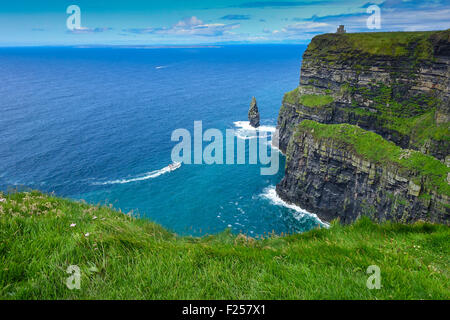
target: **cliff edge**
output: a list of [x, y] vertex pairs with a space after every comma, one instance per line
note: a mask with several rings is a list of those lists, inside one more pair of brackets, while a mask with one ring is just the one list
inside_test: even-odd
[[[449, 80], [450, 48], [450, 30], [445, 31], [343, 34], [327, 34], [318, 36], [313, 39], [304, 54], [299, 87], [285, 95], [278, 119], [279, 147], [287, 156], [285, 177], [276, 189], [280, 197], [316, 213], [327, 221], [338, 217], [344, 222], [351, 222], [361, 215], [368, 215], [377, 220], [415, 221], [422, 220], [447, 223], [449, 215], [449, 194], [450, 106]], [[369, 148], [363, 151], [357, 146], [365, 145]], [[323, 136], [324, 131], [330, 133], [328, 137]]]

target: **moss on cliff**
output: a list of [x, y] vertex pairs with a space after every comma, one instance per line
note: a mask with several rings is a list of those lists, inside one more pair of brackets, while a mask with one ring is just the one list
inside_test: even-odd
[[309, 107], [320, 107], [329, 105], [335, 100], [331, 95], [311, 94], [305, 94], [301, 95], [298, 87], [292, 91], [285, 94], [284, 98], [284, 102], [294, 105], [300, 104]]
[[[418, 150], [427, 150], [427, 145], [433, 144], [432, 153], [447, 154], [450, 141], [450, 122], [437, 124], [435, 120], [436, 110], [443, 102], [432, 95], [419, 94], [412, 97], [404, 97], [390, 86], [379, 83], [373, 86], [361, 87], [353, 87], [346, 83], [341, 86], [341, 92], [359, 99], [352, 98], [352, 103], [347, 105], [341, 103], [338, 108], [348, 114], [348, 118], [355, 119], [353, 123], [362, 123], [361, 118], [371, 119], [370, 125], [375, 126], [381, 130], [395, 131], [400, 136], [404, 137], [404, 141], [409, 141], [409, 147]], [[285, 94], [284, 102], [297, 106], [302, 105], [311, 108], [308, 112], [313, 113], [322, 113], [326, 108], [335, 107], [333, 96], [326, 94], [309, 94], [301, 95], [299, 88]], [[362, 101], [373, 101], [370, 108], [363, 106]]]
[[371, 103], [371, 107], [377, 110], [382, 115], [401, 117], [411, 117], [423, 114], [439, 106], [442, 102], [440, 99], [436, 98], [436, 94], [432, 92], [428, 94], [418, 94], [411, 96], [405, 96], [405, 94], [408, 90], [407, 85], [400, 83], [395, 83], [388, 85], [381, 82], [373, 83], [367, 86], [352, 86], [349, 84], [343, 84], [341, 91], [345, 90], [352, 97], [358, 96], [358, 98]]
[[301, 104], [308, 107], [318, 107], [325, 106], [330, 104], [334, 101], [333, 97], [329, 95], [309, 94], [304, 94], [306, 95], [301, 95], [299, 99], [300, 104]]
[[[447, 181], [450, 176], [449, 169], [442, 163], [447, 160], [450, 146], [450, 123], [448, 119], [448, 76], [446, 72], [449, 60], [450, 29], [445, 31], [343, 34], [328, 34], [315, 37], [304, 54], [300, 87], [286, 95], [284, 106], [279, 115], [280, 148], [287, 154], [286, 177], [278, 184], [277, 190], [282, 197], [328, 219], [343, 217], [343, 221], [352, 221], [361, 214], [372, 214], [382, 221], [386, 219], [405, 221], [429, 218], [433, 221], [446, 221], [450, 191]], [[392, 199], [384, 192], [389, 187], [393, 195]], [[367, 179], [367, 184], [362, 183], [360, 179]], [[354, 189], [361, 193], [356, 197]]]
[[[346, 59], [353, 59], [357, 56], [368, 58], [373, 55], [397, 58], [405, 58], [416, 60], [433, 60], [433, 44], [442, 39], [448, 39], [450, 35], [450, 29], [445, 31], [413, 32], [390, 32], [368, 33], [326, 34], [317, 36], [312, 41], [307, 50], [306, 54], [321, 58], [325, 60], [332, 61]], [[339, 52], [338, 56], [335, 52]]]
[[364, 130], [355, 125], [343, 124], [327, 125], [308, 120], [305, 120], [297, 126], [294, 137], [304, 132], [309, 132], [319, 141], [327, 140], [332, 144], [350, 150], [365, 159], [377, 164], [384, 165], [395, 165], [402, 171], [410, 175], [414, 176], [415, 180], [425, 188], [428, 192], [433, 191], [450, 196], [450, 187], [447, 180], [450, 169], [435, 158], [417, 151], [405, 150], [390, 142], [384, 139], [379, 135], [369, 131]]
[[289, 92], [288, 92], [284, 95], [283, 102], [284, 104], [284, 102], [295, 105], [295, 104], [299, 103], [299, 96], [300, 98], [299, 92], [299, 88], [297, 88], [293, 90]]
[[380, 118], [385, 121], [387, 127], [395, 130], [411, 137], [411, 144], [419, 148], [425, 144], [427, 140], [442, 141], [450, 142], [450, 123], [435, 124], [435, 109], [419, 116], [409, 118], [393, 117], [385, 116]]
[[[409, 117], [402, 117], [393, 115], [389, 112], [383, 113], [377, 113], [371, 112], [366, 109], [358, 107], [354, 107], [350, 108], [341, 108], [346, 111], [361, 116], [369, 116], [377, 118], [377, 121], [381, 127], [395, 131], [401, 134], [401, 135], [409, 137], [410, 141], [409, 147], [418, 150], [422, 149], [429, 141], [433, 141], [445, 148], [450, 142], [450, 123], [436, 124], [435, 117], [436, 109], [432, 109], [425, 113], [417, 116]], [[441, 150], [443, 153], [449, 150]]]

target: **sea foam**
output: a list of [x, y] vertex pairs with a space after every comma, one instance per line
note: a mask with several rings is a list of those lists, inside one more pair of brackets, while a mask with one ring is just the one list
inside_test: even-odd
[[176, 170], [181, 167], [181, 163], [180, 163], [173, 165], [169, 165], [161, 169], [149, 172], [144, 175], [138, 176], [133, 178], [125, 179], [121, 179], [103, 182], [97, 182], [92, 184], [95, 185], [103, 185], [120, 184], [124, 184], [156, 178], [162, 175]]
[[288, 203], [279, 197], [277, 193], [276, 194], [276, 190], [275, 186], [271, 185], [263, 190], [263, 193], [259, 196], [266, 199], [270, 201], [273, 205], [280, 206], [290, 209], [295, 212], [294, 213], [294, 217], [298, 220], [300, 220], [303, 216], [308, 215], [313, 217], [318, 220], [321, 224], [322, 226], [329, 227], [329, 224], [325, 222], [320, 220], [317, 215], [314, 214], [307, 211], [296, 205]]
[[[273, 139], [276, 128], [275, 126], [261, 126], [257, 128], [252, 127], [249, 121], [237, 121], [233, 123], [237, 129], [235, 134], [238, 139], [247, 140], [259, 138], [267, 138], [269, 137]], [[274, 151], [281, 152], [281, 151], [278, 147], [274, 145], [271, 139], [268, 143]], [[258, 135], [259, 132], [259, 137]]]
[[249, 121], [237, 121], [233, 123], [237, 129], [236, 132], [236, 136], [240, 139], [246, 140], [258, 138], [258, 132], [260, 138], [265, 138], [274, 133], [276, 129], [274, 126], [261, 126], [257, 128], [255, 128], [251, 126]]

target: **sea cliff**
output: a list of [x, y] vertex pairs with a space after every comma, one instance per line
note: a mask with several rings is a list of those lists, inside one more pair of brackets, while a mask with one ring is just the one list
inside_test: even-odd
[[285, 177], [276, 189], [280, 197], [316, 213], [322, 218], [328, 220], [339, 218], [343, 222], [351, 222], [362, 215], [368, 215], [377, 220], [391, 220], [407, 222], [421, 220], [447, 223], [449, 215], [449, 184], [450, 114], [449, 100], [450, 31], [347, 34], [327, 34], [315, 37], [304, 54], [299, 87], [285, 95], [278, 119], [279, 147], [287, 156]]

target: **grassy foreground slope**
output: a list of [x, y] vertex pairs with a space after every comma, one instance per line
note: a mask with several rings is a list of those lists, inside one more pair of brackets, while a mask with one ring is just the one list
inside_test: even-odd
[[[364, 218], [349, 227], [333, 223], [330, 229], [322, 229], [284, 237], [272, 236], [260, 241], [227, 232], [202, 238], [180, 237], [147, 220], [136, 219], [106, 207], [92, 206], [33, 192], [0, 195], [7, 200], [0, 203], [0, 299], [450, 299], [449, 262], [449, 227], [422, 223], [413, 225], [387, 224], [377, 225]], [[70, 290], [65, 286], [68, 265], [79, 265], [82, 273], [80, 290]], [[381, 270], [381, 290], [369, 290], [366, 286], [367, 277], [366, 270], [369, 265], [378, 265]]]

